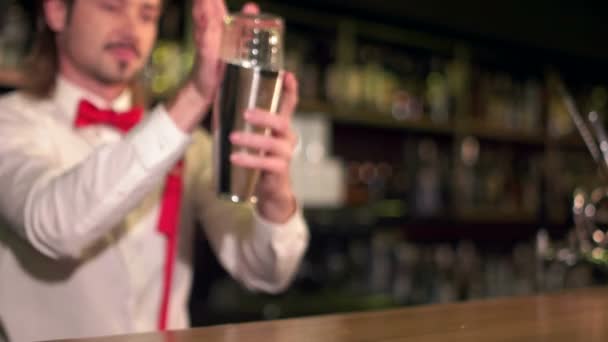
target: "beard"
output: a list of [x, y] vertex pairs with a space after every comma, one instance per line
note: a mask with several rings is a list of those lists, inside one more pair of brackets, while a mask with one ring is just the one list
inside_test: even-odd
[[135, 61], [114, 60], [100, 57], [100, 58], [92, 63], [79, 63], [74, 60], [74, 65], [84, 74], [100, 83], [110, 85], [124, 84], [129, 83], [134, 80], [143, 68], [143, 63]]
[[139, 71], [139, 69], [131, 68], [128, 62], [124, 61], [116, 61], [114, 66], [110, 66], [111, 70], [106, 67], [101, 66], [101, 67], [91, 69], [91, 76], [93, 76], [99, 81], [103, 83], [111, 84], [122, 83], [127, 83], [133, 80], [135, 76]]
[[[102, 84], [111, 85], [127, 84], [133, 81], [144, 68], [144, 60], [140, 51], [137, 47], [130, 45], [126, 46], [131, 49], [136, 57], [128, 60], [117, 58], [111, 54], [111, 49], [117, 47], [125, 47], [123, 43], [109, 43], [104, 46], [99, 53], [92, 54], [91, 51], [82, 50], [82, 46], [77, 45], [73, 46], [65, 45], [63, 51], [65, 56], [73, 67], [80, 73]], [[69, 43], [65, 40], [64, 43]]]

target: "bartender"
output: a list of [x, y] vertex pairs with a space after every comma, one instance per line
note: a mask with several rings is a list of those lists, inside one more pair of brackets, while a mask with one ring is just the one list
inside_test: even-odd
[[[277, 116], [258, 110], [246, 114], [249, 124], [273, 130], [271, 137], [249, 133], [233, 134], [231, 140], [234, 145], [266, 152], [263, 156], [233, 154], [231, 160], [235, 166], [261, 170], [256, 204], [239, 205], [219, 200], [212, 188], [210, 133], [198, 129], [213, 101], [221, 76], [219, 48], [226, 7], [222, 0], [194, 0], [193, 13], [197, 57], [193, 72], [172, 100], [148, 110], [142, 109], [133, 86], [153, 47], [162, 6], [162, 0], [38, 0], [38, 31], [31, 59], [26, 69], [27, 87], [0, 98], [0, 212], [3, 223], [0, 227], [0, 340], [19, 341], [44, 340], [188, 328], [187, 304], [192, 276], [192, 245], [195, 220], [200, 220], [213, 249], [224, 268], [249, 289], [275, 293], [289, 286], [308, 243], [308, 231], [291, 188], [289, 167], [296, 139], [289, 123], [297, 102], [297, 84], [294, 75], [286, 75], [280, 112]], [[245, 5], [244, 12], [258, 13], [256, 4]]]

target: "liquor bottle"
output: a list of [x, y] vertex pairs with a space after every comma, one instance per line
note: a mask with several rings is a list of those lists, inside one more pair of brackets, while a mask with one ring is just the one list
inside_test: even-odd
[[448, 124], [450, 117], [450, 108], [449, 89], [445, 73], [443, 72], [441, 63], [437, 58], [433, 58], [431, 62], [431, 70], [426, 79], [426, 98], [429, 114], [431, 121], [441, 124]]
[[419, 142], [418, 149], [418, 157], [416, 181], [416, 194], [415, 198], [416, 208], [416, 214], [423, 216], [430, 216], [436, 214], [441, 211], [442, 207], [441, 170], [438, 147], [435, 141], [429, 139], [425, 139]]
[[25, 53], [29, 28], [26, 15], [21, 7], [14, 3], [8, 6], [7, 12], [4, 15], [5, 21], [0, 23], [0, 66], [10, 68], [14, 68], [19, 67]]

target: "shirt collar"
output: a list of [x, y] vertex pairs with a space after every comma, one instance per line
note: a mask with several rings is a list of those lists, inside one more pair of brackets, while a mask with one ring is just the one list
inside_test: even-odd
[[58, 104], [61, 113], [70, 123], [73, 122], [77, 113], [79, 104], [81, 100], [87, 100], [100, 109], [111, 109], [117, 112], [123, 112], [131, 109], [132, 103], [132, 94], [130, 90], [126, 89], [113, 101], [109, 102], [94, 94], [80, 87], [68, 80], [60, 76], [58, 76], [53, 96], [54, 102]]

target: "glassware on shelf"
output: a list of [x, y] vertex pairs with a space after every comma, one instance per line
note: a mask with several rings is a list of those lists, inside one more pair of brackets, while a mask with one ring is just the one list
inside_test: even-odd
[[[572, 123], [583, 139], [599, 172], [600, 178], [589, 176], [578, 179], [579, 183], [573, 192], [571, 197], [572, 205], [571, 210], [573, 221], [573, 226], [561, 247], [549, 249], [548, 238], [544, 237], [538, 244], [543, 249], [539, 256], [546, 259], [553, 258], [570, 267], [586, 263], [597, 264], [608, 267], [608, 136], [597, 112], [590, 112], [588, 116], [581, 115], [577, 105], [564, 84], [557, 75], [553, 77], [552, 81], [563, 107], [567, 112]], [[581, 162], [568, 164], [570, 169], [580, 167]]]
[[[15, 3], [9, 2], [7, 9], [0, 17], [0, 68], [15, 68], [19, 67], [26, 52], [26, 48], [28, 36], [29, 26], [27, 20], [26, 14], [22, 8]], [[1, 20], [4, 17], [4, 21]]]

